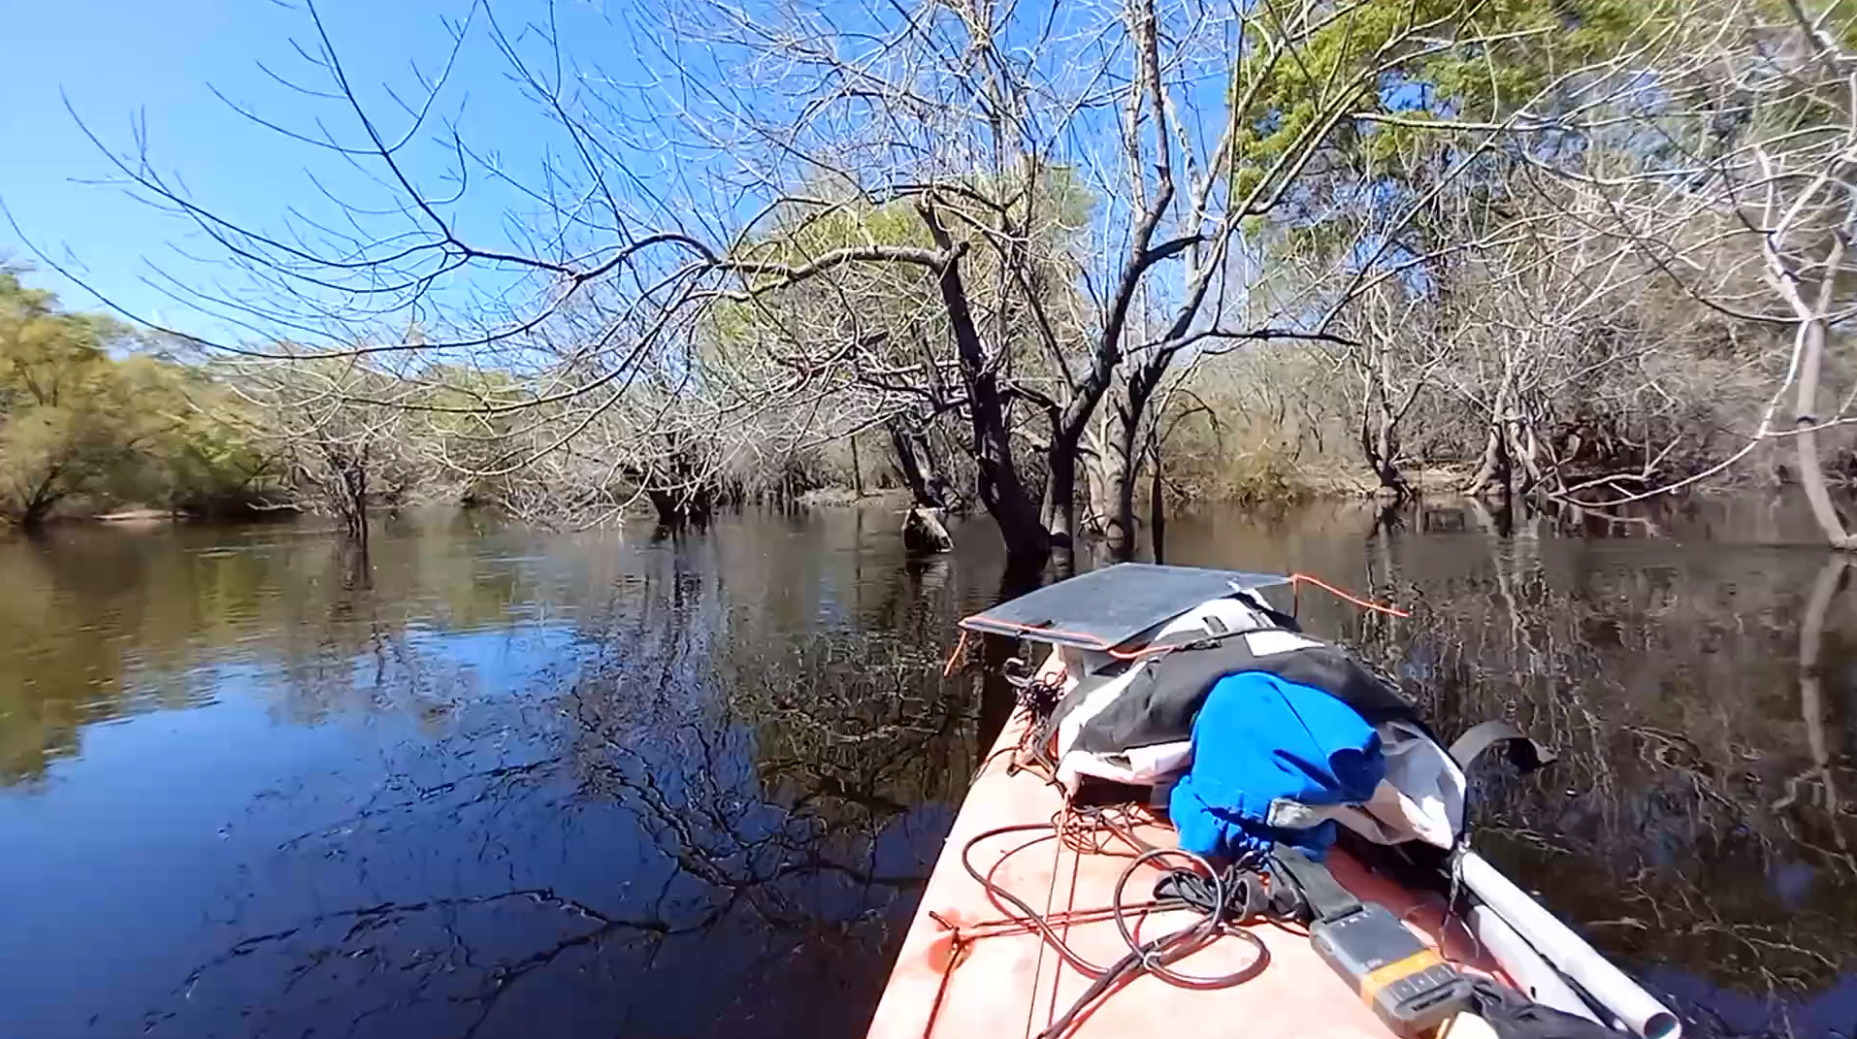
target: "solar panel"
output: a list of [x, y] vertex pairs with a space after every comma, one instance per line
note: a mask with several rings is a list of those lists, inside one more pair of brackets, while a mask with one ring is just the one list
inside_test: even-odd
[[1135, 636], [1212, 598], [1289, 583], [1287, 576], [1139, 563], [1121, 563], [1046, 586], [962, 620], [961, 627], [972, 631], [1007, 635], [1094, 650], [1104, 650], [1124, 643]]

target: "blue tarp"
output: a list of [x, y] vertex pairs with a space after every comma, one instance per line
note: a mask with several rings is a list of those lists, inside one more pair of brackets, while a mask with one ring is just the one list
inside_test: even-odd
[[1170, 811], [1182, 848], [1208, 856], [1233, 857], [1248, 850], [1267, 851], [1273, 842], [1297, 845], [1319, 859], [1334, 840], [1336, 824], [1330, 820], [1308, 828], [1278, 828], [1268, 825], [1272, 803], [1283, 800], [1316, 807], [1366, 801], [1386, 772], [1378, 734], [1351, 707], [1326, 692], [1260, 672], [1248, 672], [1224, 677], [1213, 686], [1193, 725], [1193, 763], [1171, 792]]

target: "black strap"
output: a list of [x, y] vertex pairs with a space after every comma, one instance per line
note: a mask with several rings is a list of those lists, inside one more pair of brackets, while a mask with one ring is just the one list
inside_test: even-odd
[[[1234, 922], [1244, 922], [1265, 912], [1270, 906], [1264, 877], [1253, 871], [1227, 868], [1216, 888], [1223, 891], [1224, 905], [1217, 907], [1217, 915], [1222, 919]], [[1214, 914], [1215, 885], [1211, 879], [1191, 870], [1178, 869], [1169, 871], [1155, 885], [1154, 894], [1157, 899], [1177, 898], [1188, 905], [1210, 915]]]
[[1360, 911], [1363, 905], [1354, 895], [1336, 881], [1325, 865], [1312, 859], [1300, 848], [1277, 843], [1271, 854], [1272, 878], [1282, 882], [1283, 893], [1292, 896], [1301, 905], [1295, 908], [1280, 904], [1274, 907], [1280, 914], [1302, 917], [1301, 909], [1317, 920], [1330, 921], [1339, 919]]
[[1630, 1039], [1629, 1033], [1619, 1032], [1584, 1018], [1533, 1002], [1515, 991], [1485, 979], [1478, 979], [1472, 990], [1472, 998], [1476, 1013], [1488, 1023], [1499, 1039]]
[[1503, 720], [1489, 720], [1476, 725], [1459, 736], [1449, 749], [1450, 755], [1465, 772], [1469, 772], [1476, 761], [1492, 747], [1500, 744], [1505, 748], [1512, 763], [1524, 773], [1532, 772], [1551, 764], [1557, 759], [1557, 754], [1551, 749], [1528, 737], [1513, 725]]

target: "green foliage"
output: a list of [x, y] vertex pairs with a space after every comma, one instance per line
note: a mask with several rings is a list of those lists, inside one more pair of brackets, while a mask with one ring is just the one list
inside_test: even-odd
[[1287, 20], [1299, 17], [1301, 4], [1285, 0], [1260, 2], [1246, 32], [1245, 51], [1234, 72], [1230, 104], [1247, 104], [1237, 115], [1238, 131], [1232, 145], [1233, 200], [1248, 198], [1263, 182], [1272, 166], [1299, 148], [1308, 132], [1341, 105], [1352, 109], [1370, 103], [1377, 84], [1367, 71], [1384, 60], [1380, 52], [1414, 25], [1436, 16], [1431, 9], [1448, 6], [1433, 0], [1416, 4], [1391, 0], [1367, 0], [1329, 23], [1287, 57], [1274, 53], [1265, 39], [1278, 34]]
[[44, 521], [60, 503], [79, 496], [97, 503], [125, 500], [161, 503], [222, 488], [235, 472], [253, 473], [259, 466], [232, 428], [210, 417], [213, 405], [225, 405], [224, 394], [200, 373], [131, 349], [139, 345], [128, 329], [104, 316], [62, 312], [53, 293], [25, 288], [16, 271], [0, 271], [0, 518], [28, 527]]
[[148, 373], [122, 371], [107, 349], [126, 336], [120, 327], [101, 317], [61, 313], [52, 293], [24, 288], [15, 272], [0, 273], [0, 514], [22, 524], [36, 524], [62, 499], [96, 488], [126, 463], [143, 431], [147, 412], [132, 392]]
[[[1559, 77], [1576, 76], [1581, 70], [1621, 52], [1627, 41], [1667, 22], [1678, 10], [1672, 0], [1500, 0], [1479, 6], [1465, 25], [1471, 36], [1508, 37], [1497, 42], [1458, 47], [1424, 61], [1417, 75], [1432, 87], [1433, 108], [1465, 118], [1498, 120], [1534, 100]], [[1545, 109], [1535, 105], [1536, 111], [1547, 115], [1554, 109], [1551, 102]]]
[[[1644, 38], [1676, 15], [1675, 0], [1499, 0], [1467, 4], [1454, 0], [1365, 0], [1321, 27], [1292, 55], [1272, 60], [1264, 39], [1303, 6], [1291, 0], [1258, 4], [1229, 93], [1233, 104], [1247, 100], [1230, 156], [1233, 200], [1244, 200], [1265, 181], [1274, 165], [1301, 148], [1310, 129], [1332, 112], [1396, 114], [1415, 126], [1341, 120], [1321, 146], [1340, 160], [1326, 168], [1384, 178], [1393, 160], [1452, 146], [1438, 131], [1454, 121], [1500, 121], [1525, 106], [1538, 115], [1550, 115], [1581, 83], [1579, 71], [1621, 52], [1633, 38]], [[1464, 42], [1436, 51], [1423, 43], [1451, 35]]]
[[140, 358], [134, 360], [158, 365], [163, 381], [161, 397], [172, 405], [172, 423], [157, 441], [142, 472], [142, 486], [122, 489], [129, 497], [144, 501], [166, 501], [194, 515], [213, 516], [247, 499], [262, 496], [274, 474], [273, 459], [254, 441], [250, 408], [215, 371]]

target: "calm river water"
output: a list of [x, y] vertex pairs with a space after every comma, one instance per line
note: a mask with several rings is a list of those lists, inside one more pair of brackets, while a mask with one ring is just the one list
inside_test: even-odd
[[[567, 536], [506, 528], [471, 515], [397, 521], [378, 532], [365, 567], [329, 535], [302, 526], [60, 530], [44, 541], [0, 540], [0, 1036], [859, 1036], [1000, 702], [982, 653], [944, 680], [955, 620], [998, 597], [1001, 561], [985, 525], [956, 528], [962, 551], [923, 563], [905, 560], [890, 512], [863, 509], [728, 518], [706, 533], [656, 539], [648, 527]], [[1857, 769], [1857, 599], [1838, 562], [1811, 548], [1758, 547], [1804, 534], [1796, 518], [1751, 505], [1574, 534], [1457, 505], [1407, 513], [1390, 529], [1362, 509], [1324, 508], [1262, 518], [1224, 512], [1172, 521], [1168, 561], [1309, 573], [1415, 607], [1411, 621], [1368, 616], [1311, 598], [1304, 620], [1398, 673], [1447, 735], [1484, 716], [1510, 716], [1562, 750], [1562, 762], [1534, 778], [1495, 774], [1483, 784], [1476, 843], [1678, 1007], [1694, 1035], [1851, 1036], [1857, 1029]]]

